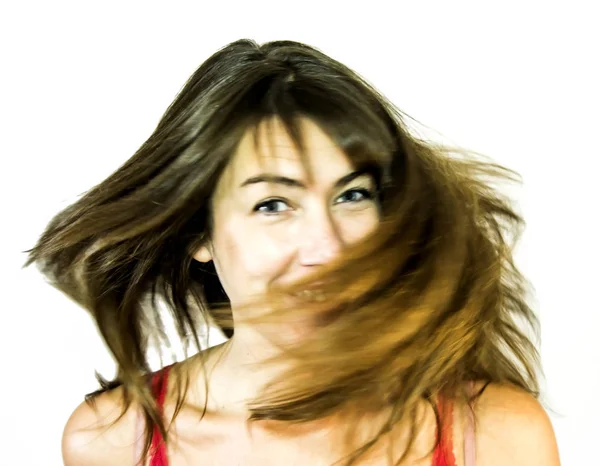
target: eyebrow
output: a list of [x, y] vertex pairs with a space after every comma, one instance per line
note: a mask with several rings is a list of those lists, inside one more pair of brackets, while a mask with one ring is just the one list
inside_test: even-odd
[[[239, 186], [242, 187], [264, 182], [272, 184], [279, 184], [290, 187], [305, 189], [308, 187], [304, 183], [298, 180], [270, 173], [263, 173], [247, 179]], [[369, 175], [373, 176], [374, 172], [372, 168], [366, 167], [352, 172], [342, 177], [335, 182], [334, 188], [341, 188], [355, 179], [363, 175]]]

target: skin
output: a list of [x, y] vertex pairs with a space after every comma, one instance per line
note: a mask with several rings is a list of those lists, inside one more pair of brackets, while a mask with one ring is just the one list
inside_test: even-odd
[[[374, 190], [374, 182], [367, 176], [357, 177], [345, 185], [335, 187], [336, 182], [354, 170], [352, 164], [319, 127], [306, 119], [304, 128], [310, 164], [315, 176], [309, 179], [291, 142], [278, 125], [272, 126], [272, 140], [263, 139], [256, 153], [249, 135], [243, 139], [232, 161], [220, 179], [213, 198], [214, 228], [212, 239], [195, 253], [194, 258], [201, 262], [214, 261], [220, 280], [230, 299], [234, 319], [242, 317], [241, 306], [251, 298], [262, 294], [273, 284], [291, 282], [313, 272], [334, 258], [348, 245], [363, 238], [377, 227], [379, 220], [378, 204], [359, 190]], [[330, 418], [300, 426], [287, 426], [272, 433], [259, 424], [247, 430], [247, 402], [282, 368], [256, 369], [251, 366], [277, 351], [266, 338], [275, 332], [282, 338], [297, 338], [310, 329], [310, 321], [285, 328], [236, 326], [235, 336], [226, 343], [206, 350], [209, 393], [207, 398], [197, 358], [193, 357], [177, 365], [196, 374], [185, 404], [173, 426], [177, 442], [169, 451], [170, 466], [199, 464], [232, 466], [306, 465], [329, 465], [339, 458], [334, 446], [341, 443], [336, 435], [342, 418]], [[537, 400], [514, 386], [490, 384], [475, 406], [478, 428], [476, 436], [477, 466], [555, 466], [559, 464], [556, 442], [548, 416]], [[123, 391], [119, 388], [98, 397], [96, 411], [83, 402], [74, 412], [66, 425], [63, 437], [63, 458], [66, 466], [133, 465], [136, 425], [139, 408], [134, 404], [122, 419], [108, 430], [102, 427], [117, 417]], [[432, 411], [424, 403], [420, 408], [420, 426], [413, 453], [404, 465], [426, 466], [431, 463], [430, 451], [435, 437], [435, 419]], [[391, 443], [397, 452], [402, 451], [408, 431], [406, 424], [401, 423], [369, 458], [373, 466], [387, 464], [384, 447]], [[464, 407], [456, 405], [453, 429], [454, 450], [458, 466], [464, 465], [462, 450], [464, 423]], [[287, 177], [305, 184], [303, 188], [263, 182], [241, 186], [248, 179], [266, 173]], [[168, 420], [173, 412], [176, 393], [168, 393], [164, 415]], [[374, 418], [365, 423], [364, 434], [372, 433], [380, 419]], [[197, 417], [206, 400], [208, 412], [200, 424]]]

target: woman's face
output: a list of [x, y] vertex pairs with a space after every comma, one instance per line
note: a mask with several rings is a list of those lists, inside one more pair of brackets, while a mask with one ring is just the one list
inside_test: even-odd
[[264, 133], [260, 133], [260, 144], [255, 152], [251, 131], [244, 136], [234, 156], [219, 181], [212, 200], [213, 232], [210, 244], [200, 249], [194, 256], [196, 260], [203, 262], [213, 261], [220, 280], [230, 300], [233, 309], [248, 298], [263, 295], [271, 284], [290, 283], [313, 272], [336, 256], [345, 246], [363, 238], [375, 229], [379, 220], [379, 209], [375, 195], [375, 182], [370, 174], [358, 174], [347, 157], [323, 131], [312, 121], [305, 119], [303, 123], [308, 161], [314, 175], [310, 184], [300, 157], [284, 128], [278, 122], [270, 126], [271, 137], [263, 137]]

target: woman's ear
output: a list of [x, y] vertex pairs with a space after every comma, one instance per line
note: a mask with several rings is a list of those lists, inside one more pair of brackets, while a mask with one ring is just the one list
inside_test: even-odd
[[206, 263], [212, 260], [213, 258], [210, 249], [211, 248], [207, 245], [202, 245], [198, 250], [193, 256], [193, 258], [199, 262]]

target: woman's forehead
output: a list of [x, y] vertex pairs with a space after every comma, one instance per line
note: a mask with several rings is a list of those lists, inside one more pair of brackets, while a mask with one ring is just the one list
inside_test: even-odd
[[[312, 121], [304, 119], [301, 127], [305, 150], [305, 159], [281, 123], [274, 123], [256, 128], [255, 132], [249, 129], [242, 139], [227, 169], [230, 181], [243, 183], [245, 178], [265, 173], [277, 174], [292, 178], [305, 178], [307, 169], [312, 172], [316, 182], [321, 181], [326, 182], [328, 178], [338, 178], [352, 169], [352, 163], [343, 150], [339, 148], [333, 140]], [[257, 138], [256, 145], [254, 139], [255, 134]]]

